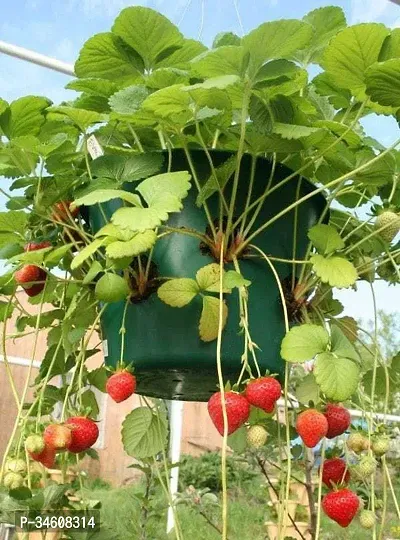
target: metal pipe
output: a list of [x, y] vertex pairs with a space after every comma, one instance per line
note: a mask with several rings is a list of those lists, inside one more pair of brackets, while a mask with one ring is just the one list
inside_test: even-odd
[[[25, 367], [29, 367], [32, 363], [33, 368], [40, 368], [41, 362], [35, 360], [34, 359], [33, 364], [31, 360], [24, 358], [17, 357], [11, 356], [7, 356], [7, 360], [9, 364], [14, 365], [22, 366]], [[0, 363], [4, 363], [4, 356], [0, 354]]]
[[16, 45], [10, 44], [0, 40], [0, 52], [8, 55], [14, 57], [39, 65], [70, 76], [75, 76], [74, 67], [73, 65], [47, 56]]
[[[175, 464], [180, 461], [181, 449], [181, 440], [183, 417], [183, 402], [179, 401], [169, 401], [170, 425], [170, 449], [169, 454], [171, 463]], [[179, 466], [171, 467], [170, 478], [170, 493], [172, 502], [178, 490], [179, 470]], [[168, 509], [167, 522], [167, 534], [172, 531], [175, 525], [174, 513], [171, 504]]]

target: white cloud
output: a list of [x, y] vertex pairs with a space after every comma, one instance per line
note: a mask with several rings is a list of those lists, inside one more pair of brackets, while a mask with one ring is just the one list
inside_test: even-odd
[[389, 24], [393, 25], [394, 20], [399, 17], [399, 7], [387, 0], [351, 0], [351, 8], [350, 23], [355, 24], [363, 22], [386, 22]]

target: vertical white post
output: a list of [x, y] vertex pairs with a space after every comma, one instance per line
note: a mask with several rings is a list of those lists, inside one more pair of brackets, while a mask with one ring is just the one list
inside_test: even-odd
[[[170, 443], [169, 454], [171, 463], [176, 463], [180, 461], [181, 447], [181, 440], [183, 417], [183, 402], [179, 401], [169, 401], [170, 421]], [[179, 467], [172, 467], [170, 474], [170, 491], [171, 499], [173, 500], [178, 490]], [[173, 508], [170, 506], [168, 510], [167, 527], [167, 534], [173, 530], [175, 524]]]

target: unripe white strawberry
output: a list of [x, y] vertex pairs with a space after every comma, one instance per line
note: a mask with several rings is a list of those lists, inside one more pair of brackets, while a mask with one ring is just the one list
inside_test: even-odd
[[10, 472], [5, 475], [3, 482], [4, 486], [10, 489], [17, 489], [23, 485], [24, 480], [22, 475], [18, 473], [12, 472]]
[[387, 242], [391, 242], [395, 237], [400, 230], [400, 216], [394, 212], [390, 210], [385, 210], [377, 216], [375, 223], [375, 230], [379, 230], [379, 234], [383, 240]]
[[7, 460], [6, 465], [6, 470], [9, 472], [17, 473], [22, 474], [26, 473], [27, 469], [26, 461], [22, 459], [16, 458], [15, 459], [11, 459]]
[[248, 445], [253, 448], [259, 448], [263, 446], [266, 442], [268, 437], [268, 433], [264, 427], [259, 425], [253, 425], [248, 429], [246, 437]]
[[361, 458], [359, 463], [352, 468], [352, 474], [357, 478], [361, 480], [365, 480], [375, 473], [377, 464], [376, 460], [371, 456], [365, 456]]
[[371, 529], [374, 527], [376, 520], [375, 514], [371, 511], [367, 510], [362, 510], [360, 513], [359, 518], [360, 524], [362, 528], [367, 529]]

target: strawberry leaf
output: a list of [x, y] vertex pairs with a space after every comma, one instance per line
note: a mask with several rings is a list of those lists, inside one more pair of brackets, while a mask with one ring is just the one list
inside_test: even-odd
[[360, 378], [360, 370], [356, 363], [346, 358], [338, 357], [332, 353], [325, 352], [317, 356], [314, 371], [316, 381], [327, 398], [337, 401], [344, 401], [350, 398], [356, 390], [358, 386]]
[[318, 254], [311, 257], [310, 260], [313, 265], [313, 268], [316, 274], [320, 278], [322, 282], [327, 283], [333, 287], [344, 288], [348, 288], [356, 282], [358, 276], [357, 271], [353, 264], [349, 261], [342, 257], [336, 256], [326, 258]]
[[168, 281], [160, 286], [157, 292], [160, 299], [165, 303], [173, 307], [182, 307], [190, 303], [199, 292], [199, 287], [195, 280], [188, 278], [176, 278]]
[[298, 363], [313, 359], [318, 354], [326, 351], [329, 343], [329, 334], [323, 327], [311, 324], [302, 324], [304, 325], [294, 327], [287, 333], [282, 342], [281, 351], [281, 355], [283, 359], [289, 362]]
[[156, 455], [165, 448], [167, 441], [167, 420], [165, 414], [159, 412], [156, 414], [150, 409], [146, 407], [140, 407], [133, 410], [125, 419], [122, 426], [122, 438], [124, 449], [128, 455], [137, 459], [142, 459], [149, 458]]
[[[202, 340], [207, 342], [215, 340], [218, 336], [218, 332], [220, 316], [220, 299], [210, 296], [203, 296], [203, 306], [200, 320], [199, 329], [200, 336]], [[222, 329], [225, 326], [228, 314], [228, 309], [225, 302], [223, 300]]]

